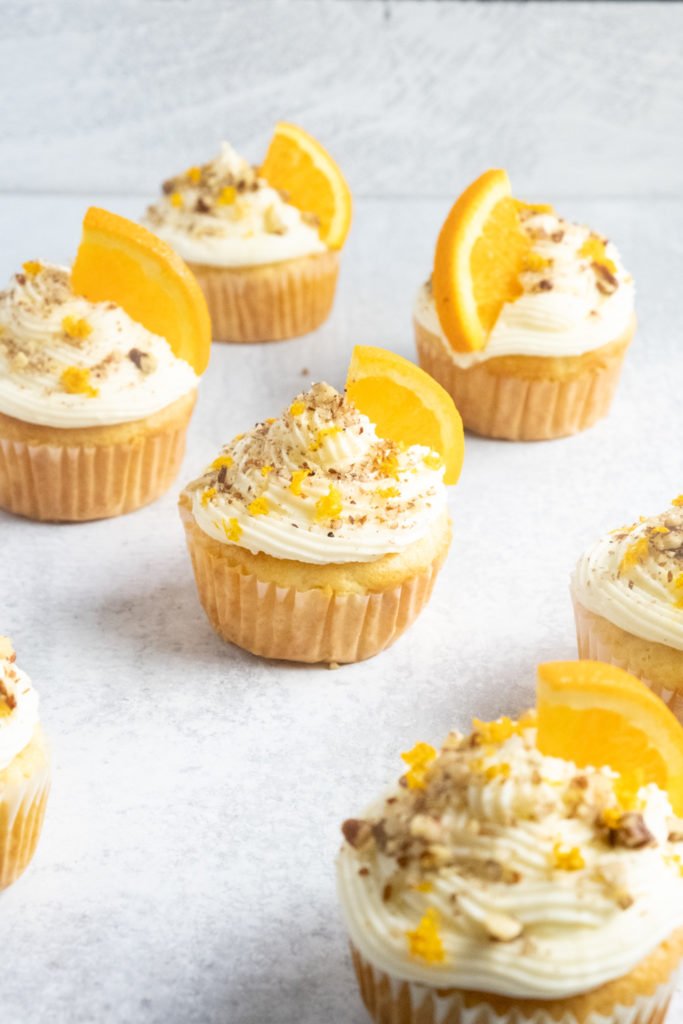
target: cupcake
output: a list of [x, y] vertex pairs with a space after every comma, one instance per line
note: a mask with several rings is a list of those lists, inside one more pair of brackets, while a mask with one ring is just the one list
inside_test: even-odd
[[145, 223], [187, 261], [199, 281], [208, 302], [215, 340], [230, 342], [257, 342], [291, 338], [313, 331], [327, 319], [333, 303], [339, 267], [339, 252], [347, 234], [351, 215], [351, 194], [337, 165], [316, 140], [294, 126], [279, 124], [262, 168], [252, 166], [224, 142], [218, 156], [207, 164], [193, 167], [163, 183], [163, 197], [146, 212]]
[[[671, 998], [683, 949], [683, 835], [681, 781], [663, 777], [659, 786], [644, 769], [641, 784], [631, 785], [629, 773], [602, 764], [600, 753], [577, 740], [577, 763], [561, 752], [563, 720], [555, 716], [558, 698], [571, 733], [571, 717], [609, 719], [617, 743], [611, 748], [621, 768], [651, 748], [661, 730], [671, 745], [679, 771], [683, 758], [683, 731], [664, 706], [636, 680], [614, 668], [581, 662], [540, 667], [549, 678], [545, 709], [517, 720], [474, 721], [470, 734], [450, 733], [439, 752], [424, 742], [402, 755], [407, 767], [398, 784], [360, 816], [343, 823], [344, 844], [338, 859], [338, 890], [361, 994], [372, 1019], [382, 1024], [632, 1024], [661, 1024]], [[643, 715], [642, 722], [624, 707], [624, 718], [608, 710], [611, 695], [617, 708], [622, 687]], [[564, 687], [574, 693], [558, 697]]]
[[50, 762], [38, 715], [38, 697], [27, 675], [16, 666], [14, 652], [8, 639], [0, 636], [0, 889], [9, 886], [22, 874], [32, 859], [40, 836], [50, 785]]
[[579, 561], [572, 580], [572, 590], [580, 657], [596, 658], [625, 668], [646, 682], [683, 721], [683, 495], [663, 513], [609, 533], [588, 549]]
[[590, 228], [563, 220], [550, 205], [525, 204], [513, 198], [505, 171], [489, 171], [468, 188], [452, 209], [438, 237], [432, 277], [419, 291], [413, 313], [419, 364], [436, 378], [454, 398], [467, 428], [480, 435], [511, 440], [544, 440], [585, 430], [607, 414], [615, 392], [624, 356], [635, 330], [633, 283], [613, 243]]
[[348, 397], [322, 382], [295, 398], [285, 411], [226, 444], [205, 471], [182, 492], [180, 506], [200, 599], [213, 628], [225, 639], [260, 656], [304, 662], [351, 662], [368, 658], [390, 645], [412, 623], [429, 598], [450, 543], [451, 530], [446, 504], [445, 459], [426, 445], [401, 443], [378, 435], [377, 427]]
[[[167, 338], [154, 331], [154, 307], [137, 310], [136, 303], [147, 302], [144, 262], [127, 257], [135, 317], [126, 311], [126, 300], [116, 289], [127, 288], [123, 272], [116, 275], [117, 252], [110, 261], [84, 241], [73, 274], [66, 268], [37, 261], [27, 261], [0, 295], [0, 508], [37, 520], [79, 521], [118, 515], [152, 502], [168, 488], [176, 476], [184, 451], [186, 430], [196, 398], [198, 374], [186, 359], [175, 354]], [[182, 340], [187, 345], [191, 333], [182, 304], [165, 291], [156, 300], [163, 304], [162, 317], [177, 316], [169, 331], [186, 328]], [[157, 246], [163, 244], [142, 229], [103, 211], [95, 212], [95, 221], [104, 219], [113, 232], [130, 227]], [[89, 276], [95, 277], [95, 295], [85, 297], [81, 284], [88, 291]], [[206, 308], [205, 350], [211, 345]], [[203, 306], [203, 296], [193, 281], [197, 301]], [[168, 249], [172, 267], [181, 261]]]

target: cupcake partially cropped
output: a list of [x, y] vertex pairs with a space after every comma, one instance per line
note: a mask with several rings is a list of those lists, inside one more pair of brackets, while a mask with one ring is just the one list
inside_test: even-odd
[[[582, 767], [568, 759], [543, 752], [545, 726], [531, 713], [518, 720], [474, 721], [470, 734], [450, 733], [439, 752], [424, 742], [402, 755], [407, 767], [399, 782], [359, 817], [347, 820], [342, 827], [345, 841], [337, 862], [338, 891], [362, 998], [373, 1020], [381, 1024], [419, 1024], [440, 1021], [463, 1024], [659, 1024], [665, 1018], [683, 951], [683, 822], [674, 814], [669, 791], [645, 777], [641, 786], [608, 766]], [[581, 663], [546, 667], [568, 679], [587, 672]], [[683, 735], [672, 718], [668, 735], [678, 751], [677, 766], [683, 755]], [[647, 708], [648, 725], [656, 732], [668, 710]], [[599, 687], [611, 688], [606, 666], [590, 666]], [[609, 701], [593, 709], [589, 698], [583, 710], [606, 714]], [[631, 724], [637, 730], [641, 723], [622, 721], [627, 749]], [[639, 733], [645, 751], [652, 737]]]
[[[196, 399], [198, 374], [186, 360], [175, 355], [167, 339], [153, 332], [116, 301], [92, 301], [75, 290], [73, 275], [67, 268], [29, 260], [0, 295], [0, 508], [38, 520], [78, 521], [120, 515], [153, 501], [169, 487], [178, 471], [184, 451], [186, 430]], [[144, 291], [142, 268], [133, 288], [138, 298]], [[109, 292], [113, 278], [104, 272], [101, 285]]]
[[375, 426], [348, 398], [320, 382], [296, 398], [279, 417], [264, 422], [227, 443], [201, 476], [184, 489], [179, 503], [201, 602], [215, 630], [225, 639], [261, 656], [305, 662], [354, 662], [377, 654], [400, 636], [426, 604], [449, 547], [451, 534], [444, 481], [444, 458], [426, 446], [401, 444], [378, 436]]
[[621, 666], [647, 683], [683, 721], [683, 496], [664, 512], [608, 533], [587, 550], [578, 562], [572, 581], [572, 591], [580, 656], [600, 659]]
[[9, 886], [23, 873], [33, 857], [40, 835], [50, 787], [50, 760], [39, 721], [38, 698], [29, 678], [16, 664], [15, 654], [9, 639], [0, 636], [0, 889]]
[[454, 398], [467, 428], [481, 435], [511, 440], [542, 440], [568, 435], [590, 427], [608, 413], [617, 385], [624, 357], [635, 330], [634, 285], [614, 244], [591, 228], [564, 220], [550, 205], [525, 204], [513, 198], [505, 171], [489, 171], [468, 188], [450, 212], [437, 242], [432, 278], [419, 290], [413, 314], [420, 365], [435, 377]]
[[257, 342], [291, 338], [313, 331], [326, 320], [332, 308], [339, 267], [339, 255], [352, 217], [350, 192], [337, 165], [316, 140], [294, 126], [281, 124], [277, 128], [263, 166], [255, 168], [224, 142], [218, 157], [203, 165], [195, 166], [163, 183], [163, 197], [146, 211], [145, 223], [187, 261], [199, 281], [208, 302], [215, 340], [230, 342]]

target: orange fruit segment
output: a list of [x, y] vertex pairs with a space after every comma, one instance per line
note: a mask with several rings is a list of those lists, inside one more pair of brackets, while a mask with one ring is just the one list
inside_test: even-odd
[[654, 782], [668, 793], [676, 815], [683, 815], [683, 728], [666, 705], [641, 680], [614, 666], [589, 660], [544, 663], [538, 667], [537, 701], [538, 721], [537, 745], [542, 753], [572, 761], [580, 767], [611, 767], [633, 789]]
[[145, 228], [125, 218], [96, 207], [90, 207], [86, 213], [83, 223], [82, 238], [72, 270], [71, 281], [74, 292], [93, 302], [113, 302], [120, 306], [136, 321], [152, 332], [166, 339], [176, 357], [186, 360], [198, 374], [203, 373], [208, 363], [211, 344], [211, 323], [205, 299], [193, 274], [172, 248]]
[[458, 351], [474, 351], [483, 349], [504, 304], [513, 301], [523, 293], [519, 277], [531, 248], [531, 241], [520, 226], [520, 204], [512, 197], [507, 172], [495, 168], [486, 172], [466, 189], [453, 206], [440, 232], [436, 247], [432, 281], [436, 309], [442, 329], [452, 346]]
[[264, 162], [260, 169], [260, 174], [273, 187], [287, 193], [289, 202], [300, 210], [314, 214], [319, 218], [321, 239], [330, 249], [339, 249], [343, 245], [349, 230], [352, 216], [352, 201], [350, 189], [337, 163], [316, 139], [302, 129], [292, 124], [281, 122], [277, 125]]
[[430, 375], [408, 360], [383, 348], [368, 346], [356, 346], [353, 351], [346, 382], [346, 393], [356, 407], [374, 423], [380, 437], [409, 445], [417, 444], [429, 447], [443, 458], [445, 466], [444, 482], [455, 485], [460, 475], [464, 456], [464, 437], [462, 421], [451, 397]]

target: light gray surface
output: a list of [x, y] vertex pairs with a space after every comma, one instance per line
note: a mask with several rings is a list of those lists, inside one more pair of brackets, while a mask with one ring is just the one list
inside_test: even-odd
[[[641, 324], [610, 419], [580, 437], [551, 443], [515, 445], [468, 438], [464, 476], [451, 496], [455, 541], [430, 605], [410, 632], [389, 651], [368, 662], [334, 671], [265, 663], [217, 641], [198, 606], [173, 494], [124, 519], [74, 526], [40, 525], [0, 514], [0, 630], [11, 635], [42, 696], [43, 718], [55, 751], [55, 784], [41, 845], [31, 869], [0, 901], [0, 945], [4, 948], [1, 1020], [17, 1024], [324, 1024], [362, 1024], [366, 1019], [355, 991], [334, 894], [333, 866], [341, 819], [362, 809], [400, 770], [399, 753], [420, 739], [438, 741], [451, 726], [466, 727], [469, 717], [519, 711], [533, 701], [534, 665], [541, 660], [575, 655], [567, 579], [579, 551], [602, 531], [659, 509], [683, 489], [679, 452], [683, 413], [680, 372], [683, 203], [582, 202], [562, 209], [613, 236], [638, 283]], [[340, 386], [353, 343], [380, 343], [411, 356], [410, 310], [413, 293], [427, 271], [444, 203], [361, 201], [344, 261], [339, 299], [330, 322], [313, 337], [267, 346], [215, 346], [192, 427], [180, 485], [212, 457], [221, 442], [265, 415], [277, 414], [309, 379], [325, 378]], [[87, 198], [0, 198], [0, 281], [28, 257], [69, 258]], [[98, 198], [122, 212], [135, 216], [143, 200]]]
[[301, 123], [324, 140], [341, 161], [355, 195], [451, 195], [489, 165], [507, 167], [521, 195], [542, 196], [552, 190], [567, 195], [681, 195], [683, 67], [680, 57], [683, 5], [674, 3], [457, 3], [405, 0], [26, 0], [3, 0], [0, 39], [0, 95], [3, 99], [0, 189], [154, 191], [163, 178], [212, 155], [224, 135], [254, 160], [261, 160], [273, 123], [281, 118]]

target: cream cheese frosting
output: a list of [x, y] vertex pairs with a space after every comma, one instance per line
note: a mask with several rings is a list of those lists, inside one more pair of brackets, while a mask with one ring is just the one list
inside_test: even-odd
[[531, 717], [517, 722], [477, 723], [469, 738], [453, 732], [439, 754], [423, 743], [403, 757], [412, 765], [400, 784], [359, 819], [349, 819], [342, 828], [346, 840], [338, 859], [338, 890], [350, 938], [365, 959], [394, 978], [437, 988], [453, 987], [521, 998], [557, 999], [573, 996], [625, 975], [683, 924], [682, 832], [665, 793], [654, 785], [628, 790], [610, 769], [578, 769], [574, 764], [539, 753]]
[[0, 413], [31, 423], [61, 428], [72, 428], [131, 422], [158, 412], [195, 388], [199, 379], [186, 361], [176, 358], [166, 340], [153, 334], [113, 303], [92, 303], [71, 291], [69, 270], [65, 268], [30, 260], [0, 295]]
[[38, 696], [26, 674], [16, 666], [14, 653], [10, 643], [6, 638], [0, 636], [0, 771], [7, 767], [21, 752], [30, 743], [38, 723]]
[[521, 226], [532, 242], [530, 265], [536, 267], [523, 272], [519, 280], [524, 292], [513, 302], [504, 304], [484, 349], [477, 352], [461, 352], [453, 349], [441, 327], [429, 282], [419, 290], [414, 309], [415, 319], [427, 330], [440, 338], [446, 351], [458, 366], [466, 368], [493, 358], [505, 356], [577, 356], [614, 342], [628, 330], [634, 315], [634, 286], [614, 244], [598, 236], [587, 227], [566, 221], [553, 212], [531, 212], [521, 218]]
[[400, 550], [425, 536], [447, 508], [442, 458], [428, 448], [417, 445], [406, 447], [378, 438], [374, 425], [344, 396], [328, 385], [320, 382], [298, 397], [279, 418], [268, 420], [229, 442], [199, 480], [190, 485], [193, 516], [204, 533], [223, 543], [235, 543], [255, 553], [318, 564], [372, 561]]
[[573, 577], [572, 587], [575, 598], [585, 607], [635, 636], [683, 651], [683, 497], [663, 513], [607, 534], [588, 550], [579, 561]]
[[214, 160], [200, 167], [194, 167], [163, 184], [163, 198], [147, 209], [144, 223], [168, 243], [186, 260], [192, 263], [220, 267], [258, 266], [322, 252], [327, 249], [320, 238], [316, 217], [291, 205], [280, 192], [270, 187], [251, 165], [234, 151], [229, 144], [223, 143], [220, 153]]

